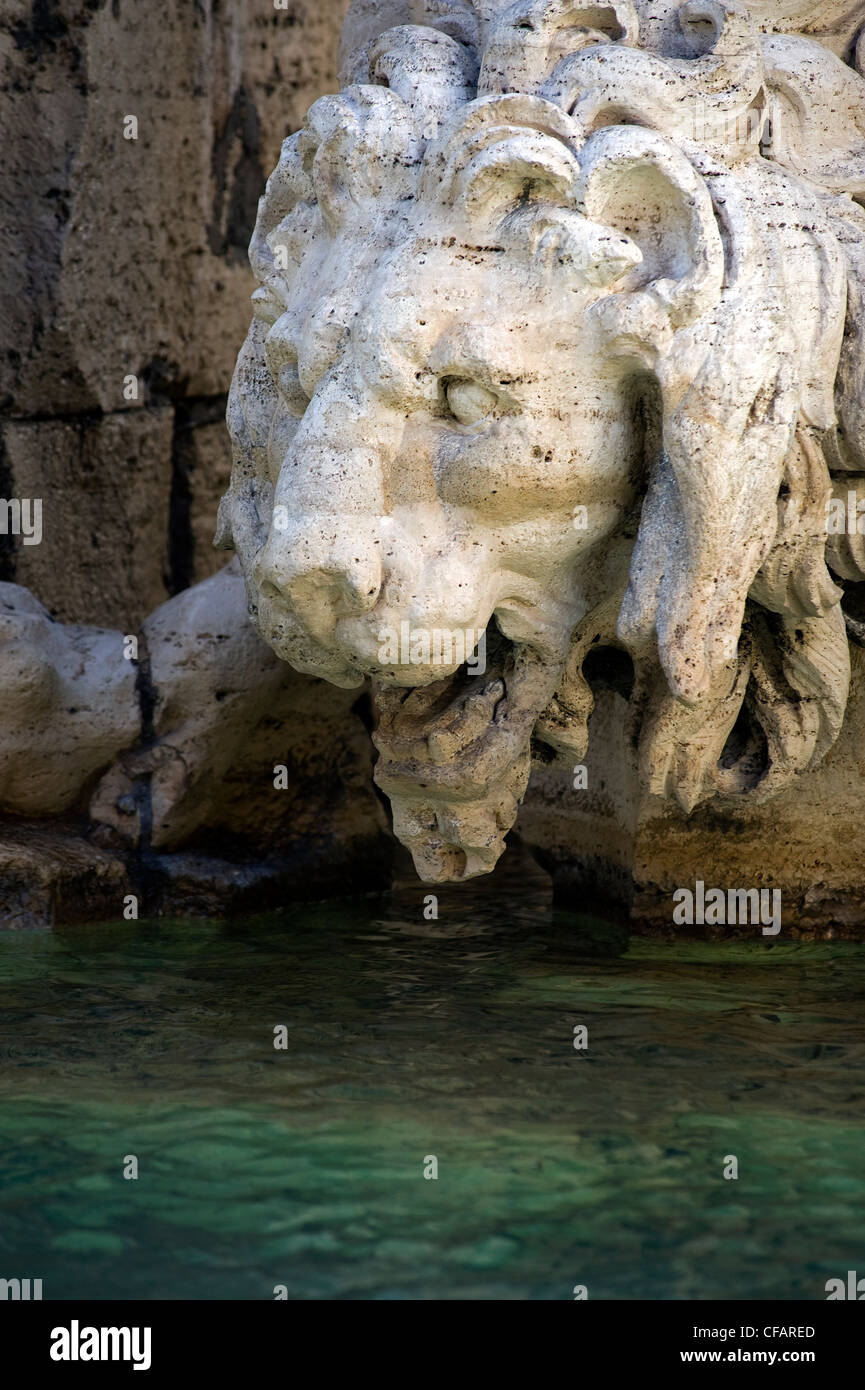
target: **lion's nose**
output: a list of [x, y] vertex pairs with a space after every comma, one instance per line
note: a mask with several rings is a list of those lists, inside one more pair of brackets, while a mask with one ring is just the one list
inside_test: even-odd
[[340, 618], [362, 616], [374, 608], [381, 592], [383, 575], [377, 538], [363, 534], [368, 528], [355, 516], [346, 519], [345, 532], [334, 531], [332, 518], [326, 531], [311, 531], [295, 527], [290, 535], [272, 531], [256, 566], [258, 585], [264, 596], [287, 603], [318, 641], [325, 641]]

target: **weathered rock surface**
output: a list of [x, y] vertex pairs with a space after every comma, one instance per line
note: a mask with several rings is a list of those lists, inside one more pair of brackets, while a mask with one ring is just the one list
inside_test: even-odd
[[[372, 748], [353, 698], [296, 675], [249, 632], [241, 694], [221, 679], [217, 638], [193, 635], [213, 662], [210, 682], [196, 675], [185, 697], [172, 679], [171, 626], [157, 611], [170, 595], [221, 570], [226, 558], [212, 548], [217, 505], [231, 469], [224, 403], [254, 284], [246, 252], [266, 171], [314, 98], [335, 87], [337, 42], [346, 0], [292, 0], [284, 7], [231, 0], [151, 7], [120, 0], [63, 0], [47, 5], [0, 0], [0, 101], [4, 146], [0, 185], [0, 232], [4, 269], [0, 292], [0, 498], [41, 499], [43, 536], [38, 546], [0, 533], [0, 578], [2, 585], [0, 804], [9, 815], [47, 818], [3, 823], [0, 918], [22, 925], [120, 916], [128, 865], [144, 910], [211, 910], [329, 888], [335, 871], [346, 885], [381, 880], [384, 812], [371, 784]], [[86, 809], [119, 752], [132, 755], [144, 740], [158, 741], [166, 764], [136, 780], [131, 814], [106, 803], [106, 824], [95, 830]], [[123, 641], [152, 613], [151, 626], [167, 635], [154, 643], [158, 679], [135, 688], [148, 666], [123, 659]], [[201, 804], [166, 810], [158, 796], [181, 761]], [[228, 713], [210, 770], [193, 761], [208, 718]], [[152, 779], [157, 805], [142, 846], [139, 823]], [[196, 844], [186, 857], [169, 849], [183, 834]], [[276, 763], [286, 765], [287, 789], [273, 788]], [[130, 786], [118, 769], [118, 797]]]
[[5, 457], [5, 496], [41, 500], [42, 538], [39, 544], [18, 543], [14, 554], [15, 582], [35, 592], [54, 618], [135, 632], [143, 615], [168, 597], [170, 578], [169, 532], [174, 412], [169, 406], [131, 412], [81, 414], [59, 419], [28, 420], [10, 419], [0, 422], [0, 437]]
[[[7, 847], [0, 861], [0, 902], [12, 925], [61, 925], [91, 916], [120, 917], [126, 891], [135, 892], [136, 914], [251, 911], [291, 898], [368, 890], [388, 884], [392, 847], [385, 811], [373, 788], [368, 700], [299, 675], [269, 651], [248, 620], [243, 582], [235, 564], [155, 609], [138, 635], [134, 661], [124, 634], [55, 623], [25, 589], [0, 584], [0, 650], [5, 682], [0, 699], [0, 811], [26, 818], [68, 812], [76, 817], [55, 828], [25, 820], [10, 838], [8, 820], [0, 830]], [[50, 851], [29, 890], [29, 876], [47, 844]], [[81, 903], [72, 903], [78, 879], [83, 883]]]
[[[152, 391], [197, 397], [225, 392], [245, 324], [249, 282], [246, 250], [261, 186], [286, 134], [299, 125], [310, 102], [333, 83], [342, 0], [295, 0], [285, 9], [243, 3], [142, 5], [123, 0], [95, 4], [72, 0], [44, 6], [4, 0], [2, 62], [5, 169], [2, 189], [8, 272], [0, 289], [0, 311], [8, 336], [0, 393], [13, 413], [25, 416], [125, 409], [124, 376], [136, 373]], [[128, 116], [137, 120], [136, 138], [129, 138]]]
[[[634, 714], [622, 695], [599, 689], [581, 776], [562, 761], [535, 769], [516, 825], [523, 840], [550, 874], [559, 900], [582, 910], [616, 903], [635, 930], [667, 935], [679, 930], [673, 922], [673, 893], [698, 881], [725, 891], [752, 888], [780, 891], [783, 936], [862, 938], [865, 931], [865, 838], [863, 818], [865, 699], [865, 655], [857, 651], [853, 657], [854, 675], [848, 715], [837, 743], [804, 783], [781, 792], [767, 805], [745, 805], [733, 811], [700, 806], [690, 814], [641, 790], [634, 738]], [[755, 936], [755, 926], [751, 922], [699, 928], [701, 934]]]
[[[0, 579], [19, 581], [65, 621], [135, 627], [162, 598], [216, 569], [205, 535], [213, 519], [213, 496], [224, 489], [224, 449], [215, 436], [253, 288], [246, 252], [265, 175], [312, 100], [336, 84], [336, 48], [346, 0], [293, 0], [284, 8], [232, 0], [145, 6], [126, 0], [58, 0], [50, 5], [4, 0], [0, 4], [0, 78], [4, 155], [0, 173], [1, 321], [5, 331], [0, 363], [0, 496], [41, 496], [55, 526], [40, 549], [0, 542]], [[130, 479], [130, 459], [138, 461], [138, 476]]]
[[119, 919], [123, 913], [125, 898], [135, 892], [123, 861], [100, 850], [86, 839], [78, 822], [48, 826], [35, 822], [1, 820], [0, 825], [0, 925], [6, 929], [28, 929], [33, 927], [84, 924], [96, 921]]
[[56, 623], [25, 588], [0, 582], [0, 661], [3, 665], [0, 692], [0, 812], [16, 812], [28, 816], [56, 814], [75, 807], [98, 772], [141, 734], [135, 668], [125, 654], [121, 632]]
[[[264, 644], [248, 620], [243, 582], [235, 563], [202, 584], [190, 588], [155, 611], [142, 626], [147, 732], [142, 746], [120, 757], [97, 788], [89, 807], [92, 820], [135, 846], [145, 837], [150, 849], [244, 839], [253, 841], [261, 857], [296, 839], [339, 845], [352, 837], [374, 839], [384, 826], [383, 812], [371, 786], [372, 752], [361, 718], [351, 712], [358, 696], [301, 679]], [[140, 783], [146, 782], [146, 798], [139, 794]]]

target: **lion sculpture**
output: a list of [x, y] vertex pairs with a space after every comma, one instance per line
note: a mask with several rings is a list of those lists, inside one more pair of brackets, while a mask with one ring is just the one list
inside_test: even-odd
[[[632, 701], [641, 710], [640, 764], [647, 789], [682, 805], [768, 798], [821, 760], [842, 728], [850, 680], [849, 642], [865, 635], [846, 598], [865, 577], [865, 543], [855, 518], [865, 509], [865, 86], [851, 5], [579, 0], [413, 0], [397, 24], [357, 5], [347, 21], [343, 90], [316, 102], [267, 183], [251, 245], [254, 318], [237, 363], [227, 414], [236, 459], [216, 542], [239, 553], [253, 622], [276, 653], [298, 669], [351, 688], [371, 679], [378, 720], [376, 780], [393, 804], [395, 829], [425, 881], [469, 878], [493, 868], [526, 788], [534, 749], [583, 757], [593, 696], [582, 665], [595, 647], [617, 647], [633, 665]], [[446, 646], [434, 634], [482, 634], [484, 660]], [[838, 506], [853, 507], [852, 525], [830, 526]]]

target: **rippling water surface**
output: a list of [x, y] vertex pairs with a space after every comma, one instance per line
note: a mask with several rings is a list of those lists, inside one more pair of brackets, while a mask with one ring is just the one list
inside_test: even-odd
[[[443, 897], [439, 921], [424, 921], [420, 887], [391, 898], [293, 906], [278, 914], [230, 923], [122, 923], [48, 934], [0, 933], [0, 1277], [42, 1277], [45, 1298], [271, 1298], [278, 1284], [293, 1298], [567, 1298], [583, 1283], [592, 1298], [823, 1298], [825, 1280], [865, 1266], [865, 949], [853, 944], [631, 942], [621, 925], [554, 909], [531, 884]], [[738, 1181], [722, 1178], [727, 1155], [738, 1157]], [[138, 1180], [122, 1178], [127, 1154], [138, 1159]], [[588, 1050], [573, 1049], [577, 1025], [588, 1027]], [[423, 1178], [426, 1157], [438, 1158], [438, 1180]], [[287, 1028], [286, 1050], [273, 1048], [277, 1025]]]

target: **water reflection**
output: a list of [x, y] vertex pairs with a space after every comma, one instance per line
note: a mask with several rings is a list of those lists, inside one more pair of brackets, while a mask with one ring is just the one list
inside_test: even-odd
[[[543, 878], [521, 871], [466, 890], [441, 893], [437, 922], [423, 919], [424, 887], [408, 881], [391, 897], [288, 907], [281, 913], [233, 923], [135, 923], [0, 937], [0, 1174], [0, 1274], [43, 1277], [46, 1297], [269, 1298], [278, 1283], [294, 1298], [566, 1298], [583, 1282], [592, 1298], [823, 1297], [824, 1282], [861, 1262], [865, 1192], [865, 954], [855, 944], [630, 942], [622, 924], [553, 909]], [[122, 1180], [124, 1155], [138, 1156], [139, 1180]], [[723, 1160], [738, 1156], [740, 1180], [723, 1181]], [[588, 1050], [574, 1051], [574, 1026], [588, 1027]], [[438, 1158], [438, 1181], [422, 1178], [426, 1155]], [[287, 1049], [274, 1050], [276, 1026], [287, 1028]]]

